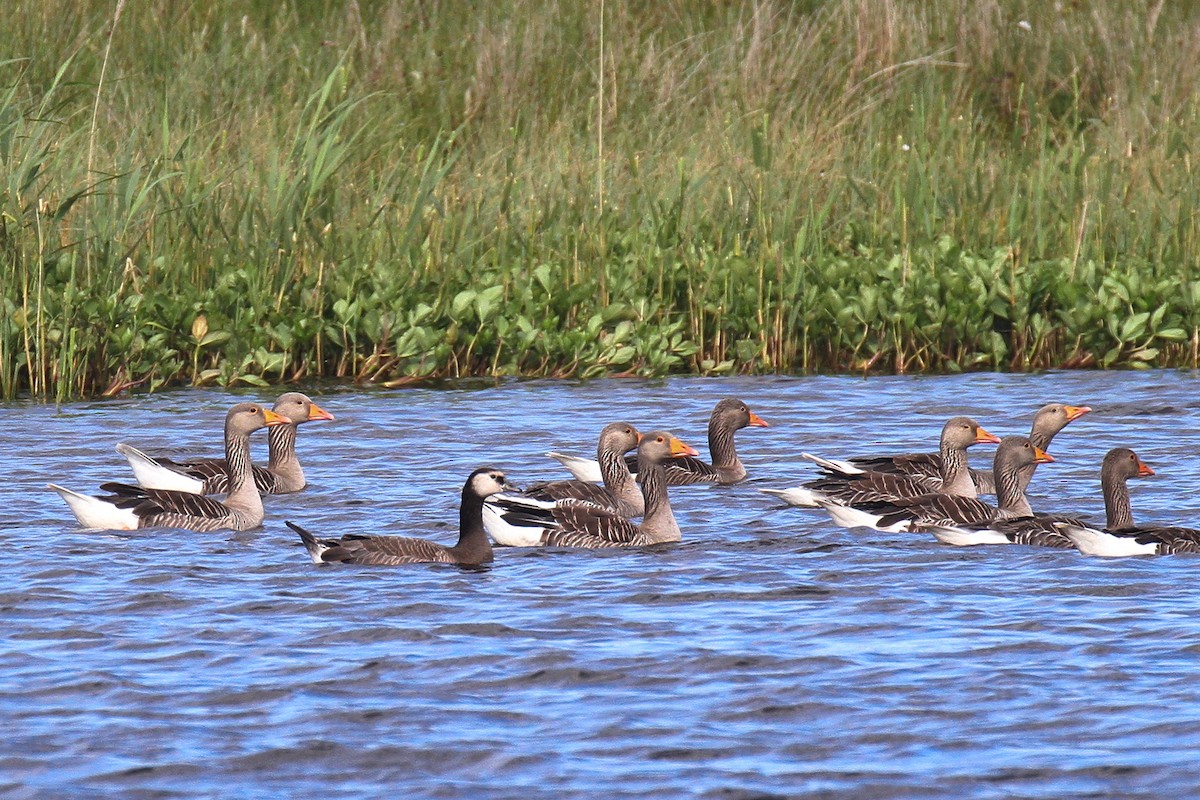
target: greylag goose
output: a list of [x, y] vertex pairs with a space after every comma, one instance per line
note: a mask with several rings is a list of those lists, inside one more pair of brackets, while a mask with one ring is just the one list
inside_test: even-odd
[[[842, 471], [851, 472], [856, 471], [894, 472], [919, 475], [936, 478], [940, 469], [940, 455], [936, 453], [918, 453], [909, 455], [855, 457], [845, 461], [832, 462]], [[1043, 451], [1047, 450], [1054, 436], [1071, 422], [1091, 411], [1090, 407], [1052, 403], [1044, 406], [1035, 413], [1029, 438], [1033, 445]], [[979, 494], [996, 494], [996, 488], [992, 471], [972, 469], [971, 474]], [[1020, 486], [1022, 491], [1026, 490], [1036, 468], [1036, 463], [1025, 466], [1020, 475]]]
[[1200, 553], [1200, 530], [1174, 526], [1138, 526], [1134, 524], [1127, 483], [1128, 478], [1154, 475], [1153, 470], [1142, 462], [1133, 451], [1123, 448], [1115, 448], [1106, 455], [1101, 472], [1101, 482], [1106, 510], [1106, 526], [1104, 530], [1097, 530], [1086, 525], [1061, 522], [1056, 526], [1083, 554], [1107, 557], [1117, 557], [1137, 555], [1161, 555], [1183, 553]]
[[225, 451], [230, 470], [230, 490], [224, 502], [203, 495], [167, 490], [148, 489], [120, 483], [104, 483], [99, 488], [109, 494], [102, 496], [84, 495], [54, 484], [48, 485], [63, 497], [83, 527], [118, 530], [160, 527], [172, 527], [204, 532], [222, 529], [247, 530], [260, 526], [264, 517], [262, 501], [251, 474], [249, 434], [265, 426], [275, 427], [288, 425], [289, 419], [254, 403], [238, 403], [227, 412], [224, 430]]
[[485, 528], [495, 544], [509, 546], [537, 546], [543, 542], [541, 529], [506, 524], [500, 519], [497, 504], [502, 503], [510, 510], [518, 506], [549, 508], [562, 504], [587, 503], [627, 517], [643, 516], [644, 498], [623, 457], [625, 452], [636, 448], [643, 436], [629, 423], [612, 423], [601, 430], [597, 454], [604, 476], [604, 485], [578, 480], [553, 481], [534, 485], [517, 494], [505, 493], [492, 498], [485, 504], [483, 517]]
[[[306, 395], [294, 391], [280, 395], [272, 410], [288, 419], [289, 424], [273, 426], [268, 430], [269, 462], [267, 467], [253, 466], [254, 481], [261, 494], [285, 494], [301, 491], [307, 484], [295, 449], [297, 425], [316, 420], [333, 420], [334, 416], [318, 406]], [[128, 461], [139, 484], [145, 488], [172, 490], [200, 494], [226, 494], [229, 489], [229, 474], [226, 460], [222, 458], [208, 458], [178, 462], [166, 457], [153, 457], [130, 445], [122, 443], [115, 447]]]
[[998, 490], [998, 508], [975, 498], [940, 494], [929, 494], [886, 502], [873, 502], [848, 505], [829, 500], [818, 500], [834, 522], [843, 527], [868, 527], [884, 531], [925, 530], [933, 526], [953, 526], [986, 522], [1000, 518], [1032, 516], [1032, 511], [1020, 485], [1020, 469], [1031, 463], [1047, 463], [1055, 460], [1023, 436], [1010, 436], [1002, 440], [994, 458], [994, 468]]
[[344, 563], [387, 566], [420, 563], [447, 563], [467, 565], [487, 564], [493, 562], [493, 550], [482, 523], [482, 511], [485, 498], [503, 491], [515, 491], [515, 487], [509, 484], [503, 472], [490, 468], [479, 468], [470, 475], [463, 486], [460, 505], [459, 538], [455, 545], [447, 546], [421, 538], [346, 534], [338, 539], [322, 539], [297, 524], [287, 521], [287, 525], [299, 535], [314, 563]]
[[617, 513], [589, 504], [564, 504], [543, 508], [535, 508], [521, 504], [510, 504], [498, 499], [486, 507], [494, 513], [495, 519], [488, 525], [494, 532], [505, 526], [518, 529], [500, 535], [508, 540], [531, 541], [548, 546], [594, 548], [643, 546], [680, 540], [681, 533], [670, 506], [662, 465], [669, 459], [694, 456], [696, 451], [664, 430], [644, 435], [638, 447], [638, 477], [645, 499], [645, 515], [640, 525]]
[[816, 495], [826, 500], [833, 499], [848, 504], [869, 501], [888, 500], [937, 492], [974, 498], [977, 494], [967, 463], [966, 448], [979, 443], [999, 443], [1000, 439], [984, 429], [969, 417], [959, 416], [950, 419], [943, 427], [940, 439], [940, 459], [941, 475], [935, 480], [924, 476], [890, 472], [882, 473], [857, 470], [847, 473], [839, 470], [837, 463], [805, 454], [810, 459], [825, 467], [828, 474], [821, 478], [790, 489], [759, 489], [764, 493], [778, 497], [790, 505], [817, 508]]
[[[747, 472], [736, 451], [734, 440], [734, 433], [744, 427], [769, 427], [768, 423], [754, 413], [739, 399], [727, 398], [718, 402], [710, 416], [708, 428], [709, 449], [712, 460], [711, 464], [694, 457], [674, 459], [664, 466], [666, 485], [715, 484], [724, 485], [738, 483], [746, 478]], [[546, 455], [559, 461], [579, 480], [594, 482], [602, 480], [599, 464], [593, 460], [551, 452]], [[637, 458], [632, 456], [625, 459], [632, 473], [637, 471]]]

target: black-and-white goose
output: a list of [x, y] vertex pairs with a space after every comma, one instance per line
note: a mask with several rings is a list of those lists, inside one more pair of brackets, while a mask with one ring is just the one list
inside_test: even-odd
[[[738, 483], [746, 478], [747, 472], [736, 451], [733, 434], [745, 427], [769, 427], [768, 423], [751, 411], [743, 401], [735, 398], [727, 398], [718, 402], [710, 416], [708, 427], [708, 438], [711, 463], [705, 462], [696, 457], [676, 458], [665, 466], [665, 479], [668, 485], [715, 484], [724, 485]], [[598, 461], [551, 452], [548, 456], [559, 461], [579, 480], [597, 482], [603, 480]], [[637, 471], [637, 457], [631, 456], [625, 459], [632, 473]]]
[[167, 490], [148, 489], [121, 483], [104, 483], [99, 488], [109, 494], [101, 496], [85, 495], [54, 484], [48, 485], [63, 497], [81, 525], [88, 528], [119, 530], [161, 527], [181, 528], [204, 532], [222, 529], [247, 530], [261, 526], [264, 516], [262, 501], [251, 474], [249, 434], [261, 428], [287, 426], [289, 419], [254, 403], [238, 403], [227, 412], [224, 429], [225, 452], [230, 474], [229, 493], [223, 502], [203, 495]]
[[940, 439], [940, 459], [941, 475], [934, 480], [925, 476], [891, 472], [843, 471], [838, 464], [819, 457], [803, 454], [827, 470], [825, 477], [788, 489], [759, 489], [765, 493], [778, 497], [791, 506], [818, 508], [817, 498], [851, 504], [869, 501], [884, 501], [936, 492], [974, 498], [977, 492], [968, 467], [966, 452], [968, 447], [981, 443], [999, 443], [1000, 439], [984, 429], [970, 417], [960, 416], [950, 419], [943, 427]]
[[[269, 462], [266, 467], [253, 466], [254, 483], [262, 494], [285, 494], [301, 491], [306, 485], [306, 479], [297, 456], [295, 447], [298, 425], [310, 421], [335, 419], [332, 414], [322, 409], [307, 396], [297, 392], [288, 392], [278, 398], [272, 410], [286, 418], [290, 424], [273, 426], [268, 430]], [[115, 447], [128, 461], [139, 484], [145, 488], [180, 491], [198, 494], [223, 494], [229, 492], [229, 473], [226, 458], [212, 458], [178, 461], [165, 457], [153, 457], [130, 445], [122, 443]]]
[[[940, 453], [917, 453], [904, 455], [855, 457], [847, 460], [832, 462], [845, 472], [861, 471], [892, 472], [936, 478], [940, 470]], [[1074, 420], [1091, 411], [1090, 407], [1052, 403], [1044, 406], [1035, 413], [1029, 438], [1033, 445], [1043, 451], [1047, 450], [1054, 436]], [[979, 494], [996, 494], [996, 487], [992, 471], [971, 469], [971, 474]], [[1036, 464], [1031, 464], [1021, 471], [1020, 480], [1022, 492], [1027, 488], [1036, 468]]]
[[1155, 474], [1133, 451], [1125, 448], [1115, 448], [1106, 455], [1101, 472], [1101, 482], [1106, 510], [1106, 528], [1101, 530], [1080, 524], [1060, 523], [1057, 528], [1084, 554], [1107, 557], [1200, 553], [1200, 529], [1173, 526], [1139, 526], [1134, 523], [1127, 483], [1128, 478], [1150, 476]]
[[941, 494], [929, 494], [886, 502], [872, 502], [848, 505], [832, 501], [818, 501], [836, 524], [846, 528], [867, 527], [885, 531], [926, 530], [933, 526], [953, 527], [959, 525], [988, 522], [995, 519], [1032, 516], [1032, 511], [1020, 483], [1020, 469], [1032, 463], [1047, 463], [1055, 460], [1023, 436], [1011, 436], [1002, 440], [994, 458], [998, 503], [998, 507], [974, 498]]
[[517, 529], [501, 535], [509, 541], [531, 541], [541, 545], [586, 548], [634, 547], [681, 540], [681, 533], [670, 506], [663, 469], [664, 464], [674, 458], [695, 456], [696, 451], [665, 431], [657, 431], [643, 436], [638, 448], [638, 478], [645, 500], [645, 514], [640, 525], [617, 513], [587, 504], [561, 504], [537, 509], [524, 504], [508, 504], [498, 498], [487, 506], [496, 516], [488, 527], [494, 532], [504, 525]]
[[487, 564], [493, 561], [493, 550], [482, 523], [482, 509], [486, 498], [503, 491], [515, 491], [515, 487], [509, 484], [503, 472], [492, 468], [481, 468], [475, 470], [467, 479], [462, 490], [460, 506], [459, 539], [455, 545], [447, 546], [424, 539], [411, 537], [346, 534], [338, 539], [324, 539], [287, 520], [287, 525], [299, 535], [314, 563], [342, 563], [389, 566], [419, 563], [447, 563], [467, 565]]

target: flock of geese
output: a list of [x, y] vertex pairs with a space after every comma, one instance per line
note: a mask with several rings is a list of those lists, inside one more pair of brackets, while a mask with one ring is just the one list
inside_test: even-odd
[[[1100, 475], [1107, 524], [1099, 529], [1072, 515], [1033, 512], [1025, 493], [1038, 464], [1054, 461], [1047, 451], [1055, 434], [1092, 409], [1053, 402], [1036, 411], [1030, 435], [998, 438], [967, 417], [957, 416], [944, 423], [937, 452], [862, 456], [840, 459], [803, 454], [820, 469], [820, 475], [798, 487], [760, 490], [793, 506], [823, 510], [840, 527], [928, 533], [951, 545], [1018, 544], [1077, 549], [1089, 555], [1114, 556], [1200, 552], [1200, 529], [1134, 525], [1127, 479], [1155, 474], [1131, 449], [1115, 448], [1104, 457]], [[642, 433], [626, 422], [609, 423], [600, 433], [595, 460], [550, 452], [575, 478], [542, 483], [518, 490], [499, 469], [481, 467], [470, 474], [461, 491], [459, 539], [452, 547], [419, 538], [349, 534], [336, 539], [322, 538], [290, 521], [285, 523], [299, 535], [313, 561], [385, 565], [438, 562], [477, 566], [493, 561], [493, 545], [586, 548], [640, 547], [682, 540], [682, 534], [671, 508], [667, 487], [694, 484], [727, 485], [744, 481], [748, 474], [735, 449], [734, 434], [742, 428], [769, 425], [737, 398], [718, 401], [708, 423], [709, 463], [667, 430]], [[182, 460], [151, 456], [125, 443], [115, 448], [128, 460], [138, 483], [103, 483], [100, 495], [87, 495], [53, 484], [84, 528], [120, 530], [168, 527], [201, 531], [253, 529], [264, 522], [263, 494], [289, 494], [307, 485], [296, 452], [296, 428], [305, 422], [335, 418], [302, 393], [287, 392], [272, 407], [242, 402], [228, 409], [224, 429], [225, 458]], [[968, 466], [967, 449], [981, 443], [998, 444], [991, 471], [974, 470]], [[269, 460], [265, 468], [251, 463], [250, 434], [268, 428]], [[994, 506], [978, 497], [995, 494]]]

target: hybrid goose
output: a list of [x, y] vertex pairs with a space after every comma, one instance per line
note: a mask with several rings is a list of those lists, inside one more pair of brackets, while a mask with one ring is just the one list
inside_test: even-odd
[[322, 539], [297, 524], [287, 521], [287, 525], [299, 535], [314, 563], [342, 563], [391, 566], [419, 563], [446, 563], [466, 565], [479, 565], [493, 562], [493, 550], [482, 523], [482, 511], [485, 498], [503, 491], [515, 491], [516, 487], [509, 484], [504, 473], [492, 468], [479, 468], [469, 476], [462, 490], [460, 506], [459, 538], [455, 545], [447, 546], [421, 538], [346, 534], [338, 539]]
[[[738, 483], [746, 478], [747, 472], [736, 451], [734, 433], [745, 427], [768, 427], [768, 423], [754, 413], [739, 399], [727, 398], [718, 402], [710, 416], [708, 431], [709, 450], [712, 460], [711, 464], [694, 457], [676, 458], [664, 467], [666, 485], [715, 484], [724, 485]], [[546, 455], [559, 461], [579, 480], [597, 482], [603, 480], [599, 465], [595, 460], [552, 452]], [[637, 458], [627, 457], [626, 462], [633, 473], [637, 468]]]
[[1116, 447], [1106, 455], [1101, 472], [1101, 482], [1106, 510], [1106, 526], [1104, 530], [1097, 530], [1081, 524], [1061, 523], [1057, 527], [1083, 554], [1107, 557], [1188, 553], [1200, 553], [1200, 530], [1173, 526], [1138, 526], [1134, 524], [1127, 482], [1127, 478], [1150, 476], [1155, 473], [1131, 450]]
[[638, 478], [645, 500], [645, 515], [640, 525], [617, 513], [587, 504], [562, 504], [545, 508], [532, 508], [527, 505], [506, 503], [501, 499], [488, 504], [485, 512], [495, 516], [489, 522], [489, 530], [496, 531], [505, 526], [516, 529], [500, 535], [509, 540], [534, 541], [540, 545], [587, 548], [636, 547], [681, 540], [681, 533], [669, 503], [663, 466], [669, 459], [694, 456], [696, 451], [664, 430], [644, 435], [638, 447]]
[[[286, 418], [289, 424], [272, 426], [268, 432], [269, 462], [267, 467], [253, 466], [254, 482], [261, 494], [286, 494], [300, 491], [307, 485], [295, 448], [298, 425], [309, 421], [334, 419], [333, 415], [317, 406], [308, 396], [294, 391], [280, 395], [272, 410]], [[167, 457], [153, 457], [130, 445], [122, 443], [115, 447], [128, 461], [139, 484], [144, 488], [172, 490], [200, 494], [226, 494], [229, 490], [229, 473], [226, 458], [208, 458], [177, 462]]]
[[959, 416], [950, 419], [943, 427], [940, 440], [940, 476], [936, 480], [920, 475], [872, 472], [857, 470], [848, 473], [840, 470], [839, 463], [804, 454], [827, 470], [825, 477], [788, 489], [760, 489], [760, 491], [778, 497], [788, 504], [803, 507], [819, 508], [816, 497], [852, 505], [858, 502], [888, 500], [937, 492], [967, 497], [976, 497], [976, 490], [967, 463], [966, 448], [979, 443], [999, 443], [1000, 439], [984, 429], [969, 417]]
[[63, 497], [81, 525], [87, 528], [122, 530], [161, 527], [181, 528], [204, 532], [222, 529], [247, 530], [261, 526], [264, 516], [262, 501], [251, 474], [249, 434], [261, 428], [287, 426], [289, 419], [254, 403], [238, 403], [227, 412], [224, 429], [226, 459], [229, 466], [229, 492], [224, 502], [193, 493], [143, 488], [120, 483], [104, 483], [99, 488], [109, 494], [102, 496], [84, 495], [54, 484], [48, 485]]
[[[896, 472], [904, 474], [922, 475], [936, 479], [940, 468], [940, 453], [918, 453], [909, 455], [855, 457], [845, 461], [832, 461], [842, 470], [849, 472], [859, 471]], [[1044, 406], [1035, 413], [1029, 438], [1033, 445], [1043, 451], [1047, 450], [1054, 436], [1074, 420], [1091, 411], [1090, 407], [1052, 403]], [[996, 494], [996, 486], [992, 471], [971, 469], [971, 474], [979, 494]], [[1036, 463], [1027, 465], [1020, 473], [1020, 487], [1022, 491], [1026, 490], [1036, 468]]]
[[1053, 462], [1053, 458], [1032, 444], [1028, 437], [1012, 436], [1002, 440], [994, 458], [995, 481], [997, 486], [998, 508], [975, 498], [940, 494], [929, 494], [883, 502], [872, 502], [848, 505], [829, 500], [817, 500], [834, 522], [843, 527], [868, 527], [890, 532], [924, 530], [934, 526], [951, 526], [988, 522], [995, 519], [1032, 516], [1032, 512], [1020, 483], [1020, 470], [1029, 464]]

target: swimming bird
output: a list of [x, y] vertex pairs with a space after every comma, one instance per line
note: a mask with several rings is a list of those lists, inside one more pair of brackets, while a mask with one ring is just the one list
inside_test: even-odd
[[[895, 472], [936, 478], [940, 469], [940, 453], [916, 453], [904, 455], [865, 456], [834, 462], [847, 472], [860, 471]], [[1049, 403], [1035, 413], [1029, 438], [1033, 445], [1043, 451], [1047, 450], [1055, 435], [1071, 422], [1093, 410], [1086, 406], [1073, 406], [1060, 403]], [[993, 471], [972, 469], [971, 474], [979, 494], [996, 494], [996, 486]], [[1023, 468], [1019, 477], [1021, 490], [1026, 491], [1036, 468], [1036, 462]]]
[[[306, 485], [306, 479], [297, 456], [295, 447], [298, 425], [309, 421], [334, 419], [334, 415], [322, 409], [307, 396], [297, 392], [288, 392], [278, 398], [272, 410], [287, 418], [289, 424], [273, 426], [268, 430], [269, 462], [266, 467], [253, 466], [254, 481], [261, 494], [285, 494], [301, 491]], [[120, 443], [115, 447], [128, 461], [139, 484], [145, 488], [172, 490], [200, 494], [223, 494], [229, 491], [229, 474], [227, 462], [224, 458], [209, 458], [181, 461], [151, 456], [131, 445]]]
[[80, 524], [87, 528], [122, 530], [159, 527], [172, 527], [204, 532], [227, 528], [239, 531], [260, 527], [264, 517], [262, 501], [251, 474], [249, 434], [261, 428], [289, 425], [287, 418], [254, 403], [238, 403], [227, 412], [224, 429], [225, 451], [230, 473], [229, 494], [223, 502], [203, 495], [168, 490], [148, 489], [121, 483], [104, 483], [99, 488], [108, 495], [92, 496], [79, 493], [55, 484], [48, 484], [68, 503]]
[[1020, 483], [1020, 470], [1029, 464], [1053, 462], [1053, 458], [1022, 436], [1010, 436], [1001, 441], [994, 458], [995, 481], [997, 486], [998, 508], [976, 498], [939, 494], [929, 494], [883, 502], [871, 502], [849, 505], [832, 500], [817, 500], [834, 522], [843, 527], [868, 527], [884, 531], [925, 530], [932, 526], [952, 527], [957, 525], [986, 522], [1000, 518], [1032, 516], [1032, 511]]
[[543, 508], [534, 508], [524, 504], [511, 504], [497, 498], [485, 507], [485, 513], [494, 514], [494, 519], [489, 521], [489, 530], [496, 531], [505, 526], [515, 529], [501, 534], [507, 540], [529, 541], [542, 545], [585, 548], [634, 547], [681, 540], [681, 533], [669, 503], [663, 464], [674, 458], [695, 456], [697, 452], [665, 430], [644, 435], [638, 447], [638, 478], [645, 500], [645, 514], [640, 525], [617, 513], [588, 504], [565, 503]]
[[1155, 473], [1134, 452], [1125, 448], [1115, 448], [1106, 455], [1101, 472], [1101, 483], [1106, 509], [1106, 525], [1104, 531], [1080, 524], [1061, 523], [1058, 528], [1083, 554], [1107, 557], [1200, 553], [1200, 530], [1176, 526], [1139, 526], [1134, 524], [1127, 483], [1127, 478], [1151, 476]]
[[[750, 410], [744, 402], [736, 398], [725, 398], [717, 403], [710, 416], [708, 427], [708, 440], [712, 464], [705, 462], [696, 457], [676, 458], [664, 466], [666, 485], [714, 484], [723, 485], [738, 483], [746, 478], [747, 472], [736, 451], [734, 433], [745, 427], [769, 427], [768, 423]], [[598, 463], [594, 460], [552, 452], [548, 456], [559, 461], [579, 480], [595, 482], [602, 480]], [[626, 457], [630, 472], [637, 472], [637, 457]]]
[[790, 505], [817, 508], [816, 495], [826, 500], [834, 499], [850, 505], [859, 502], [885, 500], [937, 492], [974, 498], [977, 494], [967, 463], [966, 448], [979, 443], [999, 443], [1000, 439], [984, 429], [970, 417], [958, 416], [946, 421], [941, 432], [939, 458], [941, 473], [937, 478], [892, 472], [873, 472], [856, 469], [848, 472], [842, 469], [840, 463], [807, 454], [802, 455], [826, 469], [827, 474], [821, 478], [790, 489], [759, 489], [764, 493], [778, 497]]
[[517, 491], [502, 471], [488, 467], [474, 470], [463, 485], [459, 513], [459, 537], [456, 545], [448, 546], [420, 538], [380, 535], [344, 534], [340, 539], [323, 539], [289, 520], [285, 523], [299, 535], [314, 563], [344, 563], [370, 565], [398, 565], [418, 563], [447, 563], [467, 565], [487, 564], [493, 562], [493, 550], [482, 523], [482, 511], [485, 498], [503, 491]]

